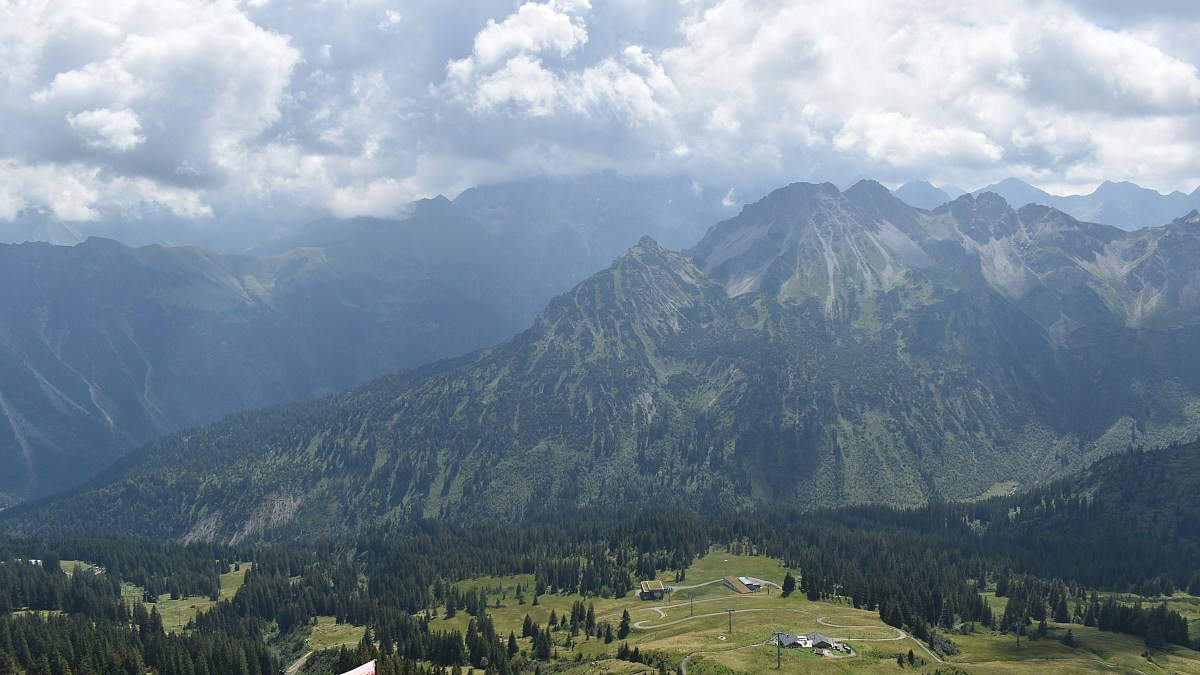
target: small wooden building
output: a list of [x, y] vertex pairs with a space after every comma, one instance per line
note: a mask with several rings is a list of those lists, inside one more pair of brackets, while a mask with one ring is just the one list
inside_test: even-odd
[[641, 600], [663, 600], [666, 590], [662, 581], [658, 580], [640, 581], [641, 590], [639, 595]]

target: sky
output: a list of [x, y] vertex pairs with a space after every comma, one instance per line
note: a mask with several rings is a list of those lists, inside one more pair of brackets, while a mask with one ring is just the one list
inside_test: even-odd
[[893, 186], [916, 178], [973, 189], [1012, 175], [1056, 193], [1087, 192], [1104, 180], [1127, 180], [1166, 192], [1200, 186], [1200, 3], [1193, 0], [1005, 0], [679, 0], [409, 1], [363, 0], [0, 0], [0, 221], [35, 212], [66, 223], [153, 215], [218, 224], [234, 214], [289, 218], [314, 214], [396, 216], [412, 201], [484, 183], [609, 169], [628, 174], [685, 174], [740, 195], [800, 180], [848, 183], [867, 176]]

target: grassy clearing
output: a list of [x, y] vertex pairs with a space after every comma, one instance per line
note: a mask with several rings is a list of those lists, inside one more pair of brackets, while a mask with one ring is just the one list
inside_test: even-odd
[[[1053, 673], [1141, 672], [1146, 673], [1200, 673], [1200, 655], [1188, 649], [1154, 653], [1146, 660], [1141, 639], [1070, 625], [1079, 646], [1070, 649], [1057, 641], [1069, 626], [1052, 624], [1049, 638], [1032, 642], [1025, 637], [1019, 650], [1012, 636], [984, 631], [968, 636], [950, 635], [962, 652], [940, 665], [912, 638], [896, 639], [897, 631], [881, 622], [876, 612], [864, 611], [839, 602], [810, 602], [798, 593], [784, 599], [778, 590], [739, 596], [720, 582], [676, 591], [663, 601], [642, 601], [633, 593], [618, 599], [582, 598], [585, 603], [593, 603], [598, 621], [609, 621], [615, 630], [623, 612], [628, 610], [634, 626], [626, 642], [642, 651], [667, 652], [677, 663], [689, 654], [688, 675], [779, 672], [798, 673], [934, 672], [937, 667], [955, 666], [972, 673], [1048, 672]], [[461, 587], [505, 588], [503, 595], [490, 597], [488, 610], [501, 634], [520, 633], [525, 614], [544, 627], [552, 610], [560, 617], [581, 597], [572, 595], [542, 595], [537, 606], [532, 606], [532, 591], [528, 589], [524, 606], [516, 602], [515, 587], [518, 582], [532, 590], [533, 578], [529, 576], [482, 578], [461, 582]], [[659, 575], [666, 585], [694, 585], [728, 576], [750, 576], [781, 583], [786, 570], [778, 560], [757, 556], [739, 556], [716, 551], [700, 559], [687, 569], [685, 581], [674, 582], [674, 571]], [[579, 634], [570, 648], [561, 646], [567, 631], [556, 631], [560, 673], [647, 673], [647, 666], [610, 659], [622, 641], [609, 643]], [[777, 631], [804, 633], [816, 631], [847, 641], [855, 650], [854, 658], [835, 659], [817, 656], [806, 650], [783, 650], [781, 671], [775, 671], [776, 649], [761, 644]], [[431, 623], [434, 630], [466, 630], [470, 617], [461, 612], [450, 620], [440, 615]], [[902, 670], [896, 663], [897, 656], [906, 656], [910, 649], [926, 664]], [[1007, 599], [984, 594], [994, 611], [1002, 613]], [[1170, 598], [1173, 607], [1189, 605], [1189, 597]], [[531, 649], [531, 640], [517, 639], [522, 649]], [[573, 663], [576, 654], [582, 654], [583, 663]], [[1200, 611], [1200, 605], [1190, 605], [1191, 611]], [[733, 631], [728, 627], [732, 608]]]
[[[163, 619], [164, 626], [168, 632], [178, 632], [201, 612], [209, 609], [220, 600], [231, 599], [244, 582], [244, 577], [253, 564], [242, 562], [237, 570], [220, 575], [220, 592], [217, 600], [202, 596], [182, 597], [177, 600], [171, 600], [169, 594], [160, 595], [156, 604], [157, 610]], [[133, 597], [140, 597], [141, 587], [131, 587]]]
[[317, 618], [317, 625], [313, 627], [311, 634], [305, 641], [305, 645], [308, 650], [315, 651], [343, 645], [354, 645], [360, 642], [365, 631], [365, 627], [346, 624], [337, 624], [334, 617], [322, 616]]
[[994, 483], [990, 488], [974, 499], [980, 501], [993, 497], [1013, 495], [1021, 483], [1012, 480]]

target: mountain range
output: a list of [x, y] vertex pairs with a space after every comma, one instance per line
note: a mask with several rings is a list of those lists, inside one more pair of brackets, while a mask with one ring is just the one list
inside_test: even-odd
[[287, 533], [309, 534], [368, 522], [426, 517], [515, 521], [566, 504], [621, 509], [654, 502], [713, 512], [765, 502], [809, 507], [864, 503], [914, 504], [937, 498], [972, 498], [1011, 484], [1032, 485], [1133, 446], [1162, 446], [1200, 433], [1200, 216], [1134, 232], [1078, 220], [1053, 208], [1031, 205], [1015, 210], [997, 194], [965, 195], [930, 212], [906, 205], [877, 183], [863, 181], [842, 193], [832, 185], [795, 184], [780, 189], [711, 228], [696, 247], [676, 253], [645, 237], [611, 265], [550, 302], [528, 329], [499, 346], [375, 380], [317, 401], [249, 412], [157, 439], [67, 497], [10, 508], [0, 516], [6, 527], [26, 532], [98, 529], [195, 540], [245, 541]]
[[[1156, 191], [1128, 182], [1105, 181], [1090, 194], [1061, 196], [1051, 194], [1015, 178], [1009, 178], [972, 192], [976, 196], [988, 192], [998, 194], [1015, 206], [1030, 204], [1050, 206], [1081, 220], [1107, 224], [1128, 230], [1157, 226], [1174, 220], [1200, 208], [1200, 187], [1188, 194], [1177, 191], [1164, 195]], [[901, 186], [893, 192], [896, 196], [910, 205], [925, 209], [935, 209], [966, 192], [956, 187], [937, 188], [926, 181], [914, 181]]]
[[698, 240], [700, 223], [715, 222], [724, 209], [718, 195], [682, 178], [637, 179], [605, 174], [590, 177], [550, 179], [472, 189], [452, 202], [442, 197], [414, 203], [401, 220], [362, 218], [324, 221], [286, 239], [259, 245], [253, 254], [223, 254], [190, 247], [131, 247], [97, 237], [69, 247], [38, 243], [0, 246], [0, 461], [11, 469], [0, 474], [0, 506], [77, 485], [132, 448], [164, 433], [213, 420], [234, 411], [307, 398], [352, 386], [373, 376], [494, 345], [524, 328], [550, 298], [578, 282], [649, 232], [682, 245]]

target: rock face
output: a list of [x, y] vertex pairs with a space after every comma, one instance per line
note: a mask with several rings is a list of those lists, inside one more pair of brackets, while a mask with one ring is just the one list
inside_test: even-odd
[[878, 184], [865, 181], [842, 193], [831, 185], [796, 184], [780, 189], [715, 227], [686, 255], [644, 239], [604, 270], [551, 301], [528, 330], [496, 348], [378, 380], [320, 401], [247, 414], [157, 440], [131, 456], [83, 492], [57, 502], [11, 509], [2, 519], [22, 531], [109, 528], [163, 536], [234, 540], [335, 528], [374, 520], [422, 517], [521, 520], [536, 512], [577, 504], [614, 508], [667, 503], [710, 512], [766, 501], [812, 506], [875, 502], [911, 505], [935, 497], [973, 497], [1007, 480], [1029, 485], [1134, 445], [1157, 446], [1200, 433], [1200, 229], [1193, 218], [1135, 232], [1081, 222], [1045, 206], [1014, 210], [996, 194], [965, 195], [931, 212], [908, 207]]

